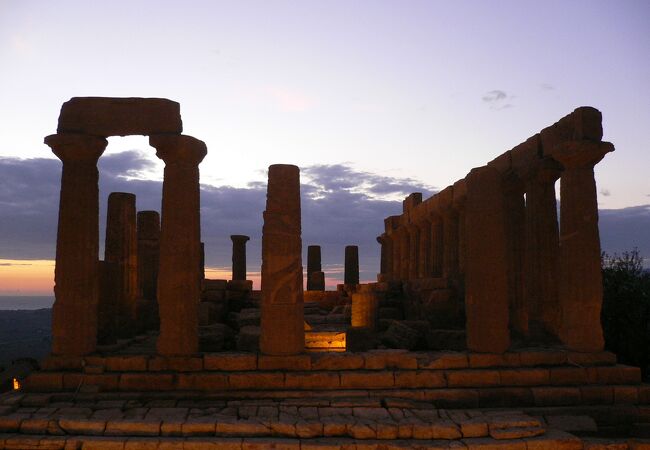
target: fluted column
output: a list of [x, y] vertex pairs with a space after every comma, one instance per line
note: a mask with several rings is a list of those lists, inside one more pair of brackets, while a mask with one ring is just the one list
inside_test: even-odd
[[559, 338], [561, 314], [558, 296], [558, 274], [559, 234], [557, 216], [556, 194], [554, 185], [562, 172], [558, 163], [548, 157], [535, 163], [527, 172], [525, 178], [526, 202], [525, 262], [524, 269], [525, 304], [528, 312], [529, 332], [532, 338], [538, 340], [550, 337]]
[[[128, 338], [134, 336], [136, 331], [136, 304], [138, 292], [138, 283], [137, 278], [138, 266], [136, 214], [136, 197], [132, 193], [112, 192], [108, 197], [105, 248], [105, 255], [104, 260], [108, 263], [115, 263], [117, 273], [115, 291], [115, 296], [111, 301], [115, 302], [117, 318], [117, 338]], [[101, 313], [104, 308], [100, 308]]]
[[410, 245], [409, 232], [406, 226], [401, 226], [398, 230], [398, 234], [400, 242], [400, 272], [399, 274], [400, 280], [405, 281], [409, 279], [410, 267]]
[[325, 291], [324, 274], [322, 271], [321, 258], [321, 247], [318, 245], [310, 245], [307, 250], [307, 290], [312, 291]]
[[600, 316], [602, 304], [602, 276], [600, 262], [600, 245], [598, 225], [598, 211], [596, 186], [593, 168], [608, 152], [614, 151], [612, 143], [596, 141], [569, 141], [552, 150], [550, 155], [562, 164], [564, 170], [561, 176], [560, 244], [559, 271], [559, 300], [562, 311], [561, 339], [571, 349], [582, 351], [601, 351], [604, 345]]
[[289, 355], [304, 352], [304, 311], [303, 302], [301, 220], [300, 189], [300, 179], [299, 168], [294, 165], [278, 165], [269, 166], [266, 209], [264, 215], [262, 246], [262, 291], [260, 349], [263, 353], [273, 355]]
[[67, 133], [47, 136], [45, 142], [63, 163], [61, 183], [55, 271], [55, 300], [52, 313], [52, 353], [57, 355], [78, 356], [94, 352], [97, 344], [97, 311], [99, 290], [98, 263], [99, 215], [97, 162], [107, 144], [107, 140], [99, 137]]
[[186, 355], [198, 352], [198, 306], [200, 299], [200, 275], [199, 271], [200, 251], [200, 211], [199, 164], [208, 152], [203, 141], [184, 135], [151, 135], [149, 141], [151, 146], [157, 149], [157, 156], [165, 162], [163, 187], [160, 247], [160, 261], [158, 281], [158, 295], [160, 322], [160, 332], [157, 344], [158, 353], [165, 355]]
[[409, 265], [408, 280], [414, 280], [418, 278], [419, 262], [419, 241], [420, 237], [419, 228], [414, 225], [410, 225], [406, 228], [408, 229], [409, 243]]
[[359, 265], [358, 246], [351, 245], [345, 247], [344, 272], [344, 284], [353, 285], [359, 284]]
[[380, 269], [378, 279], [378, 281], [385, 281], [387, 274], [389, 259], [388, 239], [386, 234], [383, 234], [375, 238], [380, 245]]
[[508, 256], [506, 204], [503, 191], [501, 173], [490, 167], [484, 166], [472, 170], [466, 177], [467, 187], [466, 216], [467, 252], [466, 292], [465, 296], [467, 345], [470, 351], [502, 353], [510, 347], [508, 289]]
[[418, 278], [425, 278], [430, 277], [431, 267], [431, 224], [429, 221], [425, 220], [418, 223], [419, 231], [418, 254], [419, 258], [418, 269]]
[[247, 273], [246, 272], [246, 242], [250, 239], [249, 236], [241, 235], [231, 235], [230, 237], [232, 241], [232, 280], [246, 280]]
[[431, 276], [436, 277], [443, 277], [443, 224], [442, 218], [438, 215], [432, 216], [431, 229]]
[[523, 278], [525, 239], [525, 212], [524, 189], [523, 184], [515, 174], [510, 172], [503, 179], [505, 207], [506, 211], [506, 230], [508, 250], [508, 293], [510, 308], [510, 327], [513, 332], [520, 337], [528, 337], [528, 312], [525, 304]]

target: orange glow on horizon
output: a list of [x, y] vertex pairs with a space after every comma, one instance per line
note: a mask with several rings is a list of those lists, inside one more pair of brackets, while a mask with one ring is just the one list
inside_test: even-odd
[[54, 279], [54, 268], [55, 262], [52, 260], [18, 260], [0, 259], [0, 295], [53, 295]]

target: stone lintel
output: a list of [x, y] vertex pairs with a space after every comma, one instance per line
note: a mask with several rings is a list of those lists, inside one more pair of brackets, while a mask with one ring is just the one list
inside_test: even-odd
[[159, 98], [121, 98], [99, 97], [74, 97], [62, 105], [57, 130], [60, 133], [72, 132], [104, 137], [114, 136], [163, 134], [167, 133], [178, 134], [182, 133], [182, 123], [179, 103], [170, 100]]
[[592, 107], [580, 107], [554, 124], [548, 127], [543, 129], [540, 133], [543, 151], [545, 155], [549, 154], [555, 146], [567, 141], [576, 140], [580, 140], [601, 141], [603, 136], [602, 123], [602, 114], [596, 109]]

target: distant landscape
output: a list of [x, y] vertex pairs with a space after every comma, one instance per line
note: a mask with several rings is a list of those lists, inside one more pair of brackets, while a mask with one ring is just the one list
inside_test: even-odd
[[48, 354], [51, 346], [51, 306], [54, 300], [53, 296], [37, 297], [0, 296], [0, 366], [8, 367], [13, 360], [20, 358], [33, 358], [39, 360]]

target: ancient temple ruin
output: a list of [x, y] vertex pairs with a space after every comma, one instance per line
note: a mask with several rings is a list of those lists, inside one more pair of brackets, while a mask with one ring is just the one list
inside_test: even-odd
[[[427, 199], [414, 192], [404, 200], [402, 213], [384, 219], [385, 231], [377, 239], [382, 251], [377, 282], [359, 284], [359, 247], [353, 244], [339, 250], [344, 264], [344, 282], [334, 291], [326, 290], [319, 245], [307, 245], [307, 271], [303, 274], [299, 167], [281, 164], [270, 166], [262, 238], [261, 291], [254, 290], [246, 272], [246, 235], [232, 235], [232, 279], [206, 279], [200, 228], [199, 166], [208, 149], [202, 141], [183, 134], [179, 103], [163, 99], [73, 98], [62, 106], [57, 133], [44, 139], [63, 163], [56, 260], [52, 355], [24, 383], [24, 391], [0, 401], [0, 442], [19, 449], [21, 442], [40, 448], [82, 444], [124, 448], [162, 448], [171, 442], [195, 448], [387, 448], [394, 443], [399, 448], [584, 448], [588, 436], [647, 429], [650, 386], [641, 383], [640, 369], [617, 364], [615, 355], [605, 351], [600, 316], [602, 289], [594, 165], [615, 148], [603, 136], [601, 113], [592, 107], [582, 107]], [[132, 193], [109, 194], [104, 260], [99, 261], [99, 200], [97, 162], [107, 144], [107, 136], [146, 135], [165, 165], [161, 211], [137, 211]], [[29, 407], [36, 404], [50, 412], [45, 416]], [[558, 217], [556, 181], [561, 191]]]

